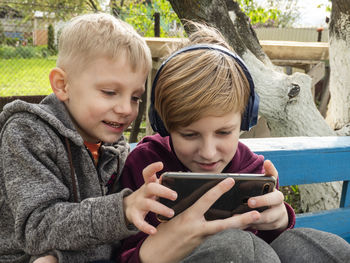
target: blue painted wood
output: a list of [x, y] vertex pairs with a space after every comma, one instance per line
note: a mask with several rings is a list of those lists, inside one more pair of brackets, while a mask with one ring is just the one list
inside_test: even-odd
[[311, 227], [316, 229], [333, 233], [350, 240], [350, 208], [338, 208], [340, 209], [335, 209], [314, 213], [310, 213], [298, 214], [295, 227]]
[[[265, 159], [269, 159], [272, 161], [279, 172], [280, 185], [284, 186], [336, 181], [344, 181], [342, 194], [340, 208], [326, 211], [322, 211], [314, 213], [297, 214], [296, 227], [309, 227], [333, 233], [339, 235], [350, 243], [350, 189], [349, 185], [350, 177], [350, 137], [330, 137], [294, 137], [241, 139], [240, 141], [247, 145], [253, 152], [264, 155]], [[130, 145], [133, 149], [136, 145], [135, 143]]]
[[304, 184], [346, 180], [350, 180], [350, 137], [284, 137], [282, 138], [270, 138], [248, 139], [240, 140], [245, 144], [253, 151], [264, 156], [272, 161], [279, 172], [280, 185], [289, 185]]
[[340, 203], [340, 207], [350, 207], [350, 196], [349, 181], [344, 181], [343, 184], [342, 194]]
[[350, 191], [348, 186], [350, 178], [350, 137], [285, 137], [279, 138], [250, 139], [240, 140], [244, 143], [253, 151], [264, 156], [272, 161], [279, 172], [280, 185], [295, 185], [336, 181], [344, 181], [341, 199], [340, 208], [332, 210], [301, 214], [297, 215], [296, 223], [296, 227], [309, 227], [333, 233], [339, 235], [350, 243]]

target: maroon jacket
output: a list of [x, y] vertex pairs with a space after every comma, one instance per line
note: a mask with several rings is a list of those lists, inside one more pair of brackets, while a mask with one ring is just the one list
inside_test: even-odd
[[[142, 170], [149, 164], [159, 161], [163, 162], [164, 166], [163, 170], [158, 173], [158, 176], [167, 171], [190, 171], [178, 159], [172, 149], [171, 140], [167, 137], [161, 137], [159, 134], [145, 137], [128, 156], [120, 180], [121, 186], [135, 190], [141, 187], [144, 183], [142, 175]], [[257, 155], [250, 151], [248, 147], [239, 142], [236, 153], [231, 162], [227, 165], [223, 171], [225, 173], [264, 173], [263, 163], [265, 158], [261, 155]], [[141, 232], [124, 240], [120, 253], [118, 262], [140, 262], [139, 255], [139, 250], [143, 242], [147, 238], [147, 234]], [[265, 231], [258, 231], [254, 230], [253, 232], [264, 240], [269, 243], [277, 237], [282, 232], [277, 230]], [[295, 214], [293, 209], [285, 202], [289, 217], [288, 229], [293, 228], [295, 223]], [[159, 223], [154, 213], [149, 213], [146, 217], [147, 222], [156, 227]], [[278, 181], [277, 186], [278, 189]]]

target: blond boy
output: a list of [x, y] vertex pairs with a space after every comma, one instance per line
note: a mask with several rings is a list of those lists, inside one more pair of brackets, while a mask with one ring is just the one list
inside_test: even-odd
[[[151, 53], [145, 42], [131, 26], [107, 14], [89, 14], [74, 18], [63, 30], [59, 40], [59, 53], [56, 67], [50, 73], [50, 81], [53, 92], [37, 105], [16, 101], [6, 106], [0, 116], [0, 262], [27, 262], [32, 261], [39, 256], [52, 255], [62, 262], [86, 262], [109, 259], [119, 240], [137, 232], [134, 226], [151, 235], [156, 229], [144, 222], [144, 216], [150, 209], [143, 204], [154, 201], [147, 196], [153, 195], [154, 187], [148, 185], [133, 193], [128, 189], [106, 196], [112, 181], [118, 179], [128, 153], [129, 147], [123, 136], [123, 132], [137, 116], [139, 103], [151, 63]], [[161, 196], [176, 197], [170, 190], [162, 189]], [[170, 215], [172, 211], [164, 207], [152, 210]]]

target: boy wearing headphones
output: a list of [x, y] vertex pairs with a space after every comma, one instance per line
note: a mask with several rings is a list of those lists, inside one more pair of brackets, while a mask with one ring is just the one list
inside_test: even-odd
[[[247, 130], [256, 123], [258, 103], [258, 98], [254, 91], [254, 84], [248, 70], [241, 59], [232, 52], [220, 33], [212, 28], [196, 23], [190, 23], [194, 30], [185, 46], [173, 54], [162, 64], [155, 77], [152, 89], [152, 98], [150, 110], [150, 118], [153, 129], [159, 134], [145, 137], [128, 156], [121, 178], [122, 186], [135, 190], [145, 184], [158, 183], [160, 174], [169, 171], [227, 173], [265, 173], [277, 178], [278, 174], [272, 163], [255, 154], [239, 141], [240, 130]], [[289, 259], [294, 255], [299, 255], [295, 247], [299, 246], [311, 250], [311, 246], [306, 245], [313, 232], [308, 231], [308, 239], [292, 239], [299, 234], [296, 230], [284, 231], [294, 227], [295, 219], [294, 210], [284, 200], [283, 194], [277, 189], [270, 193], [249, 199], [248, 204], [251, 208], [270, 207], [263, 212], [252, 211], [221, 220], [206, 221], [204, 214], [220, 196], [234, 186], [233, 179], [226, 179], [211, 189], [188, 209], [164, 223], [159, 222], [154, 213], [149, 213], [145, 219], [158, 229], [155, 234], [149, 235], [141, 232], [134, 236], [124, 240], [119, 258], [120, 262], [267, 262], [278, 262]], [[281, 234], [295, 231], [290, 244], [284, 240], [290, 236]], [[296, 257], [296, 262], [305, 262]], [[148, 179], [145, 182], [141, 174]]]

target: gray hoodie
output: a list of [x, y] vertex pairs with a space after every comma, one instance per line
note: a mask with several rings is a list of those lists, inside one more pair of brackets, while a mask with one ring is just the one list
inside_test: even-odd
[[0, 115], [0, 262], [30, 262], [39, 255], [48, 253], [56, 255], [60, 262], [86, 262], [99, 259], [106, 259], [110, 257], [113, 249], [118, 246], [119, 240], [136, 233], [135, 229], [126, 225], [123, 210], [123, 197], [131, 192], [128, 188], [118, 193], [105, 195], [107, 191], [106, 184], [113, 173], [119, 176], [129, 150], [129, 146], [122, 137], [116, 144], [101, 144], [99, 166], [95, 167], [91, 154], [84, 145], [82, 137], [77, 132], [63, 103], [58, 100], [52, 93], [39, 104], [31, 104], [18, 100], [6, 105]]

